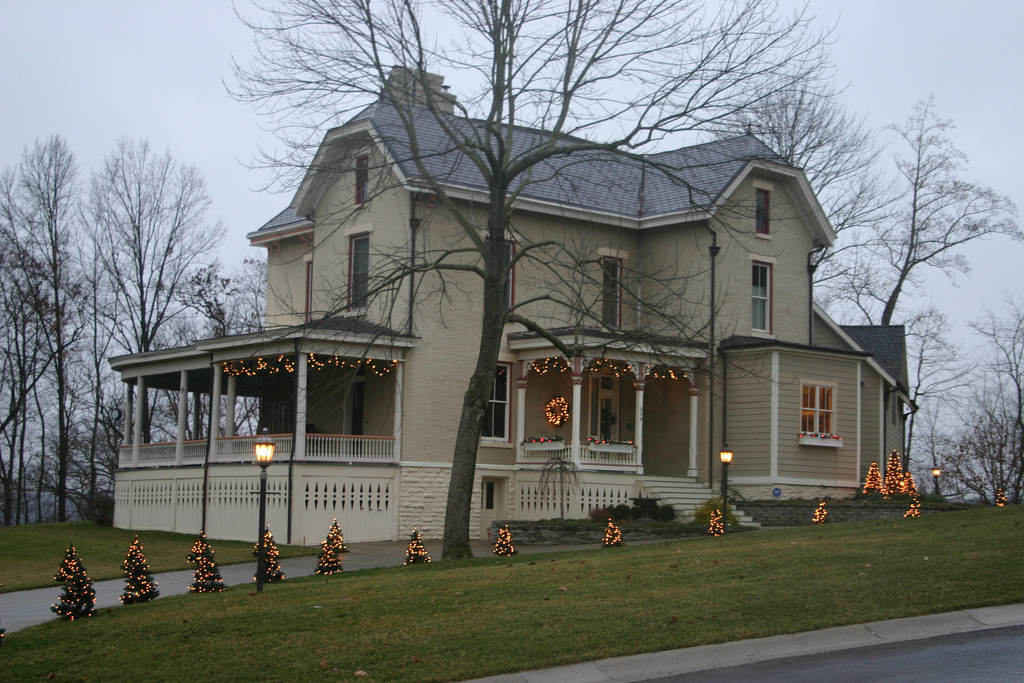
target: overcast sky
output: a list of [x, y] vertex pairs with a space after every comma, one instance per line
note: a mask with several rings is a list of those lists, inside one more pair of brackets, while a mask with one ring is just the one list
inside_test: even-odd
[[[229, 0], [177, 0], [168, 3], [133, 0], [0, 0], [0, 167], [16, 165], [25, 146], [56, 133], [65, 137], [77, 156], [84, 178], [99, 165], [121, 135], [148, 139], [157, 151], [169, 150], [178, 160], [199, 166], [207, 178], [215, 216], [229, 227], [223, 260], [238, 260], [250, 250], [244, 237], [287, 205], [291, 195], [262, 192], [270, 176], [245, 167], [257, 155], [259, 146], [275, 144], [251, 109], [230, 99], [224, 83], [231, 83], [230, 56], [244, 61], [251, 52], [251, 36], [235, 16]], [[847, 86], [846, 103], [878, 126], [905, 120], [913, 104], [934, 94], [941, 117], [955, 120], [954, 141], [972, 160], [968, 178], [1009, 196], [1024, 207], [1024, 191], [1016, 165], [1024, 151], [1024, 82], [1024, 3], [991, 0], [873, 1], [809, 0], [808, 7], [822, 26], [835, 25], [834, 59], [839, 81]], [[1017, 290], [1024, 245], [993, 239], [969, 249], [975, 272], [954, 290], [940, 277], [930, 279], [933, 298], [962, 321], [969, 320], [988, 299], [997, 305], [1000, 290]]]

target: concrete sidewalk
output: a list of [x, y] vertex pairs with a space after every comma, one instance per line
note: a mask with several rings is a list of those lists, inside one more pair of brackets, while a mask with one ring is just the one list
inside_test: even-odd
[[[43, 623], [56, 618], [49, 606], [58, 601], [63, 587], [56, 583], [53, 587], [0, 594], [0, 628], [6, 629], [8, 635], [27, 627]], [[369, 568], [403, 565], [408, 541], [349, 543], [349, 551], [341, 556], [345, 572]], [[193, 578], [193, 569], [153, 574], [161, 597], [186, 594]], [[123, 578], [94, 582], [97, 610], [121, 605], [119, 597], [125, 586]], [[249, 583], [254, 585], [255, 563], [217, 566], [224, 581], [229, 586]], [[317, 562], [317, 555], [283, 559], [281, 563], [287, 579], [313, 575]], [[542, 546], [520, 547], [521, 554], [568, 551], [599, 548], [600, 544], [570, 546]], [[491, 556], [493, 546], [485, 541], [471, 541], [475, 557]], [[426, 541], [425, 546], [432, 557], [439, 558], [441, 553], [441, 541]]]

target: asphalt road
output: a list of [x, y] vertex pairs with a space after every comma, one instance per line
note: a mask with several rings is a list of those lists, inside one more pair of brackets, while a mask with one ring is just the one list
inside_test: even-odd
[[881, 681], [907, 683], [986, 683], [998, 681], [1024, 681], [1024, 626], [1014, 626], [818, 654], [765, 661], [741, 666], [714, 669], [647, 680], [653, 683], [818, 683], [822, 681], [833, 683], [859, 683], [863, 681]]

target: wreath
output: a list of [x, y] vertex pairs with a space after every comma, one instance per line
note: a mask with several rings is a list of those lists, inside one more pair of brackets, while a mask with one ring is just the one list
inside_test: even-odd
[[565, 397], [559, 396], [550, 400], [545, 407], [545, 415], [549, 424], [559, 427], [565, 423], [570, 419], [569, 403]]

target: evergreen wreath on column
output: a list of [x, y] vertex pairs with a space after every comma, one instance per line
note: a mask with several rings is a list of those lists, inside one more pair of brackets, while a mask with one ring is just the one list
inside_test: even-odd
[[127, 552], [122, 565], [126, 578], [125, 590], [119, 598], [124, 605], [143, 603], [154, 599], [158, 597], [157, 583], [154, 581], [144, 554], [142, 545], [137, 535]]

